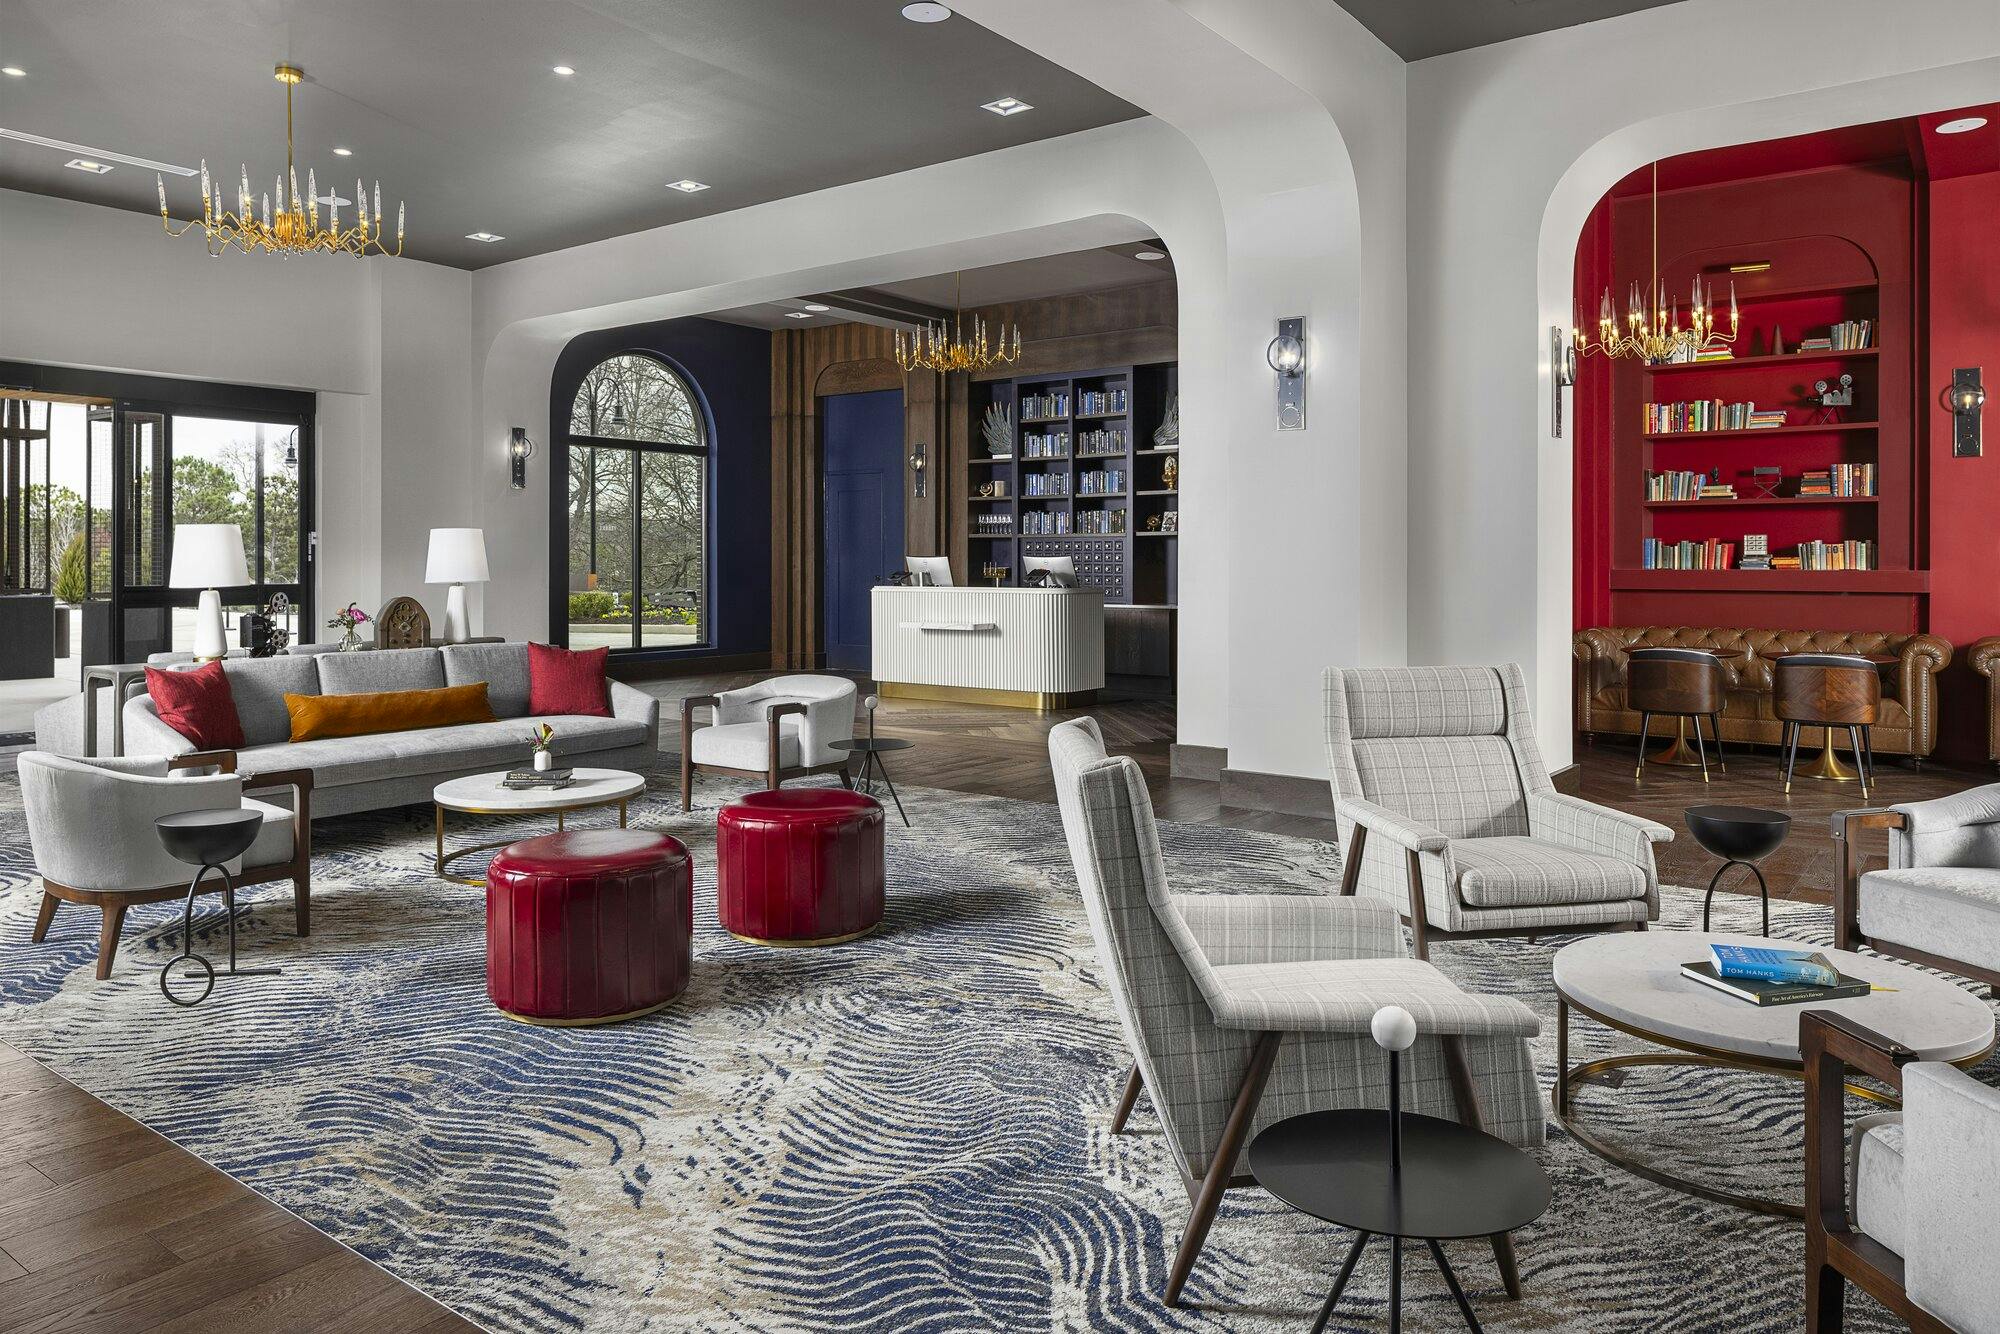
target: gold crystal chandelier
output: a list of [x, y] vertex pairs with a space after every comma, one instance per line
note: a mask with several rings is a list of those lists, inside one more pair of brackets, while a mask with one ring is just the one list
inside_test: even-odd
[[[246, 167], [242, 167], [235, 211], [224, 210], [219, 183], [212, 183], [205, 158], [201, 163], [202, 215], [200, 222], [210, 256], [218, 257], [230, 248], [283, 255], [328, 253], [401, 255], [403, 245], [404, 209], [400, 201], [394, 250], [385, 245], [379, 179], [375, 185], [373, 215], [358, 177], [355, 192], [356, 218], [353, 227], [341, 228], [337, 196], [329, 201], [328, 225], [322, 229], [315, 173], [309, 169], [306, 191], [301, 195], [293, 158], [293, 88], [304, 79], [303, 69], [284, 63], [275, 68], [275, 78], [286, 85], [287, 125], [287, 162], [285, 174], [275, 179], [274, 194], [264, 194], [258, 211], [250, 189]], [[168, 236], [178, 238], [197, 225], [193, 220], [176, 227], [170, 217], [163, 178], [156, 175], [161, 217]]]
[[982, 317], [974, 315], [970, 339], [966, 336], [962, 306], [962, 274], [957, 274], [954, 317], [949, 331], [943, 322], [929, 323], [915, 332], [897, 331], [895, 338], [895, 358], [906, 373], [920, 368], [939, 373], [972, 371], [1016, 362], [1021, 354], [1021, 337], [1018, 325], [999, 328], [995, 342], [989, 344], [989, 333]]
[[1733, 344], [1738, 336], [1739, 317], [1732, 278], [1729, 291], [1729, 333], [1717, 333], [1712, 295], [1699, 275], [1693, 281], [1687, 325], [1682, 325], [1677, 299], [1669, 301], [1658, 270], [1658, 162], [1652, 168], [1652, 276], [1644, 296], [1637, 281], [1628, 290], [1624, 331], [1620, 332], [1608, 286], [1602, 291], [1596, 342], [1587, 341], [1580, 326], [1574, 330], [1574, 348], [1585, 355], [1596, 353], [1612, 358], [1635, 357], [1649, 365], [1692, 360], [1705, 349]]

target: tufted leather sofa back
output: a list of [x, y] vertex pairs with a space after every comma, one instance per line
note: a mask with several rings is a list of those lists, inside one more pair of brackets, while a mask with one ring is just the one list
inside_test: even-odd
[[1623, 683], [1629, 649], [1640, 647], [1677, 647], [1709, 649], [1741, 655], [1722, 659], [1726, 688], [1770, 691], [1773, 685], [1773, 658], [1784, 653], [1815, 652], [1899, 656], [1911, 641], [1929, 636], [1879, 631], [1830, 631], [1672, 626], [1599, 627], [1590, 632], [1597, 640], [1599, 655], [1613, 676], [1599, 681], [1599, 686]]

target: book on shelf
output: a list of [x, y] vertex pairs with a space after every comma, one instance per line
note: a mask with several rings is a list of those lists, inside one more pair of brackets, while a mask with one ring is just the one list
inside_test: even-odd
[[1689, 540], [1670, 542], [1650, 537], [1643, 539], [1642, 568], [1650, 570], [1725, 570], [1735, 567], [1736, 544], [1712, 538], [1697, 542]]
[[1838, 464], [1825, 468], [1808, 470], [1802, 473], [1799, 491], [1800, 497], [1871, 497], [1877, 495], [1876, 465], [1872, 463], [1858, 464]]
[[1827, 985], [1719, 975], [1712, 961], [1705, 960], [1683, 964], [1681, 975], [1742, 1000], [1761, 1006], [1770, 1006], [1821, 1002], [1866, 996], [1873, 990], [1869, 983], [1840, 973], [1838, 983]]
[[1648, 402], [1644, 404], [1644, 421], [1646, 434], [1663, 434], [1773, 428], [1787, 425], [1785, 409], [1758, 409], [1752, 401], [1732, 403], [1721, 400], [1697, 400], [1684, 402], [1662, 403]]
[[1871, 571], [1876, 569], [1876, 545], [1873, 541], [1850, 539], [1836, 542], [1814, 540], [1800, 543], [1796, 550], [1795, 564], [1788, 567], [1811, 571]]

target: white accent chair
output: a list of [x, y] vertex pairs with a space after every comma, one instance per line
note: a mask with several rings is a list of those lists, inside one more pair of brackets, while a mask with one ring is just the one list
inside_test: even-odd
[[[2000, 1306], [1993, 1294], [1994, 1222], [2000, 1215], [2000, 1092], [1947, 1063], [1914, 1061], [1912, 1052], [1836, 1012], [1805, 1010], [1799, 1022], [1806, 1086], [1806, 1329], [1809, 1334], [1840, 1334], [1847, 1282], [1861, 1287], [1920, 1334], [2000, 1334]], [[1878, 1080], [1903, 1097], [1903, 1111], [1862, 1117], [1853, 1125], [1851, 1161], [1843, 1133], [1847, 1082], [1859, 1075]]]
[[[1094, 719], [1079, 718], [1051, 729], [1049, 744], [1064, 832], [1108, 989], [1135, 1063], [1109, 1129], [1119, 1134], [1141, 1090], [1148, 1092], [1192, 1207], [1164, 1292], [1166, 1304], [1176, 1305], [1227, 1187], [1251, 1183], [1242, 1157], [1256, 1132], [1288, 1116], [1315, 1110], [1386, 1106], [1381, 1060], [1369, 1026], [1382, 1005], [1400, 1005], [1417, 1019], [1421, 1035], [1404, 1062], [1407, 1110], [1462, 1121], [1526, 1148], [1542, 1143], [1546, 1113], [1527, 1041], [1540, 1030], [1533, 1012], [1512, 998], [1466, 993], [1431, 965], [1408, 958], [1393, 907], [1319, 892], [1279, 894], [1176, 894], [1169, 891], [1153, 810], [1142, 773], [1129, 757], [1109, 757]], [[1521, 1294], [1511, 1240], [1503, 1234], [1490, 1239], [1509, 1296]]]
[[[681, 707], [681, 794], [683, 811], [691, 809], [694, 772], [699, 771], [765, 779], [768, 788], [777, 789], [785, 779], [838, 772], [844, 785], [851, 786], [849, 753], [831, 748], [833, 742], [853, 739], [856, 683], [844, 677], [800, 674], [775, 677], [732, 691], [683, 699]], [[698, 728], [693, 715], [700, 706], [713, 709], [713, 725]]]
[[[1983, 982], [2000, 997], [2000, 784], [1992, 784], [1928, 801], [1837, 813], [1832, 820], [1833, 835], [1841, 844], [1841, 873], [1835, 900], [1836, 947], [1851, 950], [1862, 946]], [[1861, 872], [1857, 835], [1868, 827], [1888, 830], [1890, 869]]]
[[1498, 667], [1329, 668], [1324, 675], [1325, 733], [1338, 834], [1347, 846], [1341, 894], [1360, 894], [1396, 903], [1410, 925], [1416, 958], [1427, 958], [1429, 940], [1441, 937], [1532, 936], [1644, 928], [1659, 914], [1659, 882], [1652, 846], [1674, 838], [1667, 826], [1555, 791], [1539, 752], [1520, 667]]
[[[30, 844], [45, 891], [31, 939], [43, 943], [60, 902], [97, 906], [102, 914], [96, 978], [109, 977], [125, 915], [132, 905], [183, 898], [193, 870], [167, 853], [153, 826], [158, 817], [182, 812], [247, 808], [263, 814], [263, 825], [249, 851], [226, 868], [236, 888], [282, 880], [293, 881], [296, 933], [310, 934], [311, 772], [303, 769], [265, 772], [247, 780], [236, 773], [233, 751], [209, 751], [180, 756], [77, 759], [31, 750], [17, 758]], [[292, 809], [244, 797], [245, 790], [290, 789]], [[215, 768], [213, 775], [173, 774], [173, 769]], [[218, 878], [204, 882], [202, 893], [219, 892], [223, 882]]]

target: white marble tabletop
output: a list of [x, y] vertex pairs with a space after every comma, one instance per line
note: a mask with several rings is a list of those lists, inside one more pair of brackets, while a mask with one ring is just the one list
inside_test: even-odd
[[576, 767], [573, 771], [574, 780], [568, 787], [509, 789], [502, 784], [507, 771], [498, 771], [450, 780], [435, 787], [433, 803], [447, 809], [479, 813], [539, 813], [607, 803], [639, 795], [645, 790], [645, 780], [638, 774], [620, 770]]
[[[1982, 1053], [1994, 1044], [1994, 1009], [1969, 991], [1939, 977], [1885, 959], [1798, 942], [1743, 935], [1655, 931], [1602, 934], [1565, 946], [1554, 957], [1553, 972], [1558, 993], [1602, 1016], [1657, 1037], [1665, 1046], [1686, 1043], [1768, 1061], [1799, 1062], [1799, 1016], [1808, 1009], [1834, 1011], [1917, 1052], [1923, 1060], [1956, 1061]], [[1708, 960], [1711, 942], [1822, 952], [1841, 973], [1897, 990], [1826, 1002], [1764, 1007], [1731, 996], [1680, 974], [1682, 964]]]

